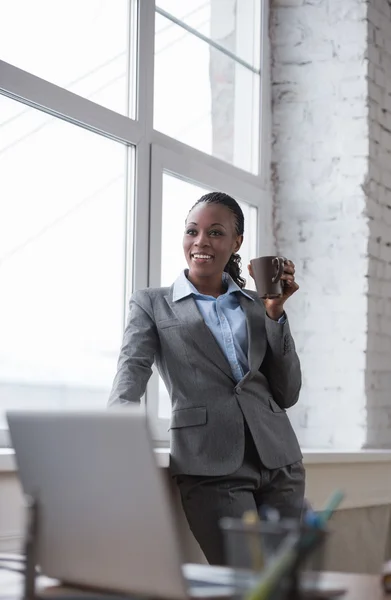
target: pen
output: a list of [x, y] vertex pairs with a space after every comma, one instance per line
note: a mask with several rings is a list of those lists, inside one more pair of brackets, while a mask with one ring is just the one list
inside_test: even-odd
[[343, 492], [340, 490], [336, 490], [331, 496], [327, 502], [325, 508], [318, 513], [313, 510], [309, 504], [306, 505], [304, 519], [304, 523], [310, 527], [316, 527], [320, 528], [324, 527], [331, 517], [342, 500], [344, 496]]
[[325, 508], [320, 512], [318, 516], [319, 526], [322, 527], [329, 521], [332, 515], [341, 502], [345, 494], [340, 490], [336, 490], [330, 497], [326, 504]]

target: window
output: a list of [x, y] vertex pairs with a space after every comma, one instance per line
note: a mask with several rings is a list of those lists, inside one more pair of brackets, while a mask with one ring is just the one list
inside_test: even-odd
[[259, 1], [245, 0], [206, 1], [192, 0], [184, 3], [177, 0], [157, 0], [155, 44], [155, 88], [154, 121], [155, 128], [187, 144], [251, 172], [258, 173], [260, 59], [260, 5]]
[[0, 58], [22, 69], [86, 98], [120, 113], [128, 114], [128, 60], [130, 48], [128, 44], [129, 31], [133, 28], [134, 24], [130, 18], [128, 0], [102, 0], [98, 2], [94, 0], [69, 0], [61, 2], [46, 0], [2, 0], [0, 4]]
[[0, 96], [0, 170], [2, 174], [0, 182], [0, 278], [0, 363], [0, 410], [10, 404], [15, 408], [58, 406], [105, 405], [115, 366], [123, 328], [126, 230], [126, 196], [125, 183], [127, 150], [125, 146]]
[[[222, 190], [237, 198], [245, 212], [246, 230], [242, 251], [244, 274], [250, 257], [271, 248], [267, 231], [263, 230], [269, 199], [264, 169], [265, 156], [263, 107], [262, 42], [267, 21], [266, 4], [253, 0], [188, 0], [138, 0], [68, 2], [62, 11], [49, 0], [5, 0], [0, 7], [0, 314], [0, 445], [5, 426], [4, 411], [11, 407], [92, 407], [105, 406], [115, 372], [131, 290], [172, 283], [185, 265], [181, 249], [184, 221], [191, 205], [207, 190]], [[156, 372], [148, 385], [145, 398], [156, 436], [161, 442], [168, 439], [169, 400]]]

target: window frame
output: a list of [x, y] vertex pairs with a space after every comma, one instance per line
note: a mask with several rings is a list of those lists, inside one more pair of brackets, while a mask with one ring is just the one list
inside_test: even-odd
[[[161, 243], [162, 175], [165, 171], [211, 189], [226, 191], [258, 208], [259, 252], [270, 253], [274, 247], [271, 224], [272, 203], [270, 187], [270, 125], [271, 117], [268, 26], [269, 0], [261, 1], [260, 78], [259, 100], [258, 173], [252, 174], [193, 148], [153, 129], [154, 55], [155, 39], [155, 0], [129, 0], [129, 14], [131, 18], [129, 30], [128, 65], [129, 86], [137, 86], [135, 94], [129, 94], [128, 103], [135, 99], [135, 119], [124, 116], [8, 63], [0, 60], [0, 93], [20, 102], [125, 145], [135, 147], [134, 186], [129, 183], [130, 161], [128, 165], [127, 198], [127, 226], [124, 324], [126, 319], [129, 298], [133, 290], [160, 284], [160, 269], [159, 250]], [[167, 420], [157, 418], [157, 398], [153, 377], [146, 393], [148, 413], [159, 442], [168, 442]], [[0, 429], [0, 447], [8, 445], [7, 432]], [[137, 15], [137, 35], [134, 25]]]

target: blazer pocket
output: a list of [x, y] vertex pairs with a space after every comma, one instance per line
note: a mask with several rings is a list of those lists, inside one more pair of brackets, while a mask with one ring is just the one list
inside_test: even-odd
[[158, 329], [164, 329], [172, 327], [179, 326], [180, 325], [180, 321], [177, 319], [164, 319], [166, 320], [159, 321], [158, 320], [156, 324]]
[[272, 411], [276, 413], [283, 413], [286, 411], [280, 407], [270, 395], [269, 400], [269, 404]]
[[205, 425], [207, 422], [207, 407], [193, 407], [195, 408], [180, 409], [173, 411], [171, 419], [171, 423], [170, 427], [171, 429], [201, 425]]

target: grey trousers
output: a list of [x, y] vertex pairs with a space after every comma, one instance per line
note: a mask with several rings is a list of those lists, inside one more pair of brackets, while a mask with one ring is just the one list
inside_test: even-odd
[[258, 511], [261, 505], [267, 505], [278, 510], [282, 518], [300, 518], [304, 499], [305, 471], [301, 461], [279, 469], [269, 470], [262, 465], [250, 433], [246, 426], [246, 443], [243, 464], [235, 473], [226, 476], [214, 477], [179, 475], [176, 480], [181, 495], [182, 505], [192, 532], [199, 544], [209, 564], [225, 565], [225, 557], [223, 537], [219, 527], [219, 520], [223, 517], [241, 518], [247, 510]]

